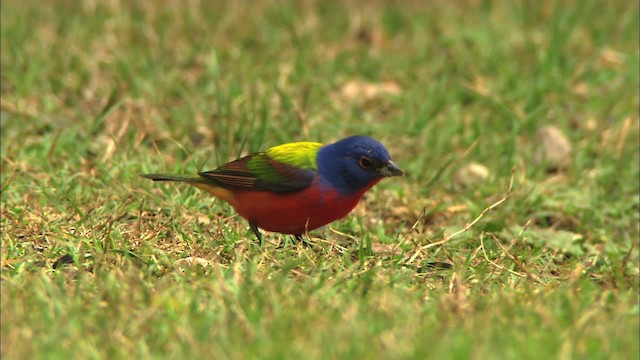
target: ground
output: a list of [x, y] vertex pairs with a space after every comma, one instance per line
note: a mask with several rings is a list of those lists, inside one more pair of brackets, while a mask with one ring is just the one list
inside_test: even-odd
[[[638, 160], [638, 2], [563, 1], [499, 2], [469, 0], [432, 2], [224, 1], [3, 1], [1, 7], [2, 254], [1, 287], [2, 358], [414, 358], [418, 359], [513, 358], [639, 358], [638, 285]], [[247, 225], [228, 205], [186, 185], [153, 183], [137, 175], [150, 172], [197, 173], [256, 150], [291, 141], [333, 141], [357, 133], [381, 140], [407, 176], [384, 180], [371, 190], [349, 216], [309, 235], [310, 247], [295, 242], [287, 236], [267, 232], [261, 248]]]

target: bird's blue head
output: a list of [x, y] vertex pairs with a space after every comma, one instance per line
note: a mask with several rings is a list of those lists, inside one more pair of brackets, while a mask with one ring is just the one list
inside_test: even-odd
[[403, 171], [394, 163], [385, 147], [374, 139], [364, 136], [353, 136], [341, 140], [335, 143], [323, 146], [318, 152], [316, 161], [318, 169], [324, 180], [328, 182], [332, 187], [343, 193], [350, 194], [357, 193], [368, 189], [383, 177], [399, 176], [403, 175]]

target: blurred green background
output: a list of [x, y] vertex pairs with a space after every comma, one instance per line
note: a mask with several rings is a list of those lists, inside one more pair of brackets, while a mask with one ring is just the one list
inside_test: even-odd
[[[3, 1], [1, 5], [2, 257], [2, 358], [186, 358], [193, 357], [238, 358], [638, 358], [638, 3], [626, 1], [279, 1], [112, 1]], [[375, 187], [350, 216], [310, 235], [314, 246], [305, 249], [279, 234], [266, 234], [267, 245], [260, 249], [244, 222], [228, 205], [186, 186], [152, 184], [137, 176], [145, 172], [195, 173], [276, 144], [307, 140], [329, 142], [354, 134], [365, 134], [382, 141], [408, 176], [385, 180]], [[510, 182], [514, 182], [508, 198], [491, 211], [481, 212], [504, 197]], [[480, 221], [452, 237], [478, 216]]]

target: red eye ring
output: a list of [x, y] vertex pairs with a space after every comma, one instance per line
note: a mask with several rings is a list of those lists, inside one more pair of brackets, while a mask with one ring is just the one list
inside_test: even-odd
[[359, 166], [364, 169], [370, 169], [373, 165], [373, 161], [369, 158], [365, 156], [362, 156], [359, 160]]

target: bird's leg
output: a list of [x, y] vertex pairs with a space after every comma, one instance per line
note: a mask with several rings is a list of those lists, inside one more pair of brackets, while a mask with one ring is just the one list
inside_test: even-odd
[[250, 223], [250, 227], [253, 232], [257, 238], [259, 242], [261, 247], [264, 245], [262, 235], [259, 230], [255, 223], [251, 222]]

